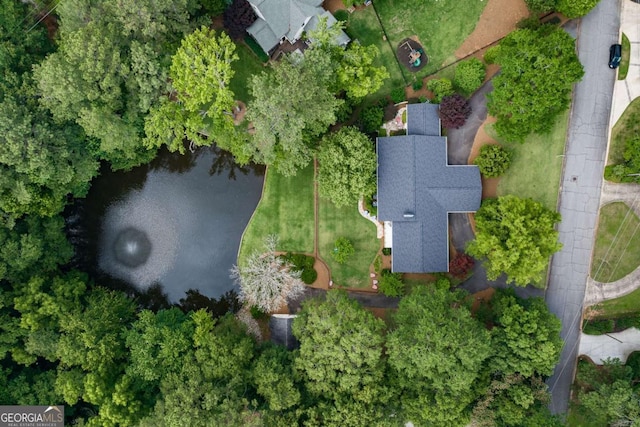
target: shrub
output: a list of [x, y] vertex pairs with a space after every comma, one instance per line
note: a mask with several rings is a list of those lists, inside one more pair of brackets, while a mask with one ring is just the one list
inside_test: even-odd
[[381, 272], [382, 259], [381, 258], [379, 255], [377, 255], [373, 263], [374, 271], [378, 274], [382, 273]]
[[397, 273], [388, 273], [381, 276], [378, 284], [378, 288], [381, 293], [387, 296], [392, 297], [400, 297], [404, 295], [405, 291], [405, 284], [401, 279], [401, 275]]
[[420, 103], [423, 103], [428, 102], [428, 98], [425, 96], [423, 95], [418, 98], [418, 99]]
[[316, 270], [312, 267], [310, 268], [306, 268], [302, 271], [300, 279], [306, 284], [312, 284], [317, 278], [318, 274]]
[[485, 67], [483, 63], [476, 58], [472, 58], [462, 62], [456, 67], [455, 71], [454, 84], [459, 90], [468, 95], [476, 91], [483, 83], [485, 76]]
[[376, 132], [380, 128], [382, 124], [384, 115], [384, 111], [382, 107], [378, 105], [373, 105], [364, 108], [361, 113], [360, 120], [361, 118], [362, 128], [363, 132], [369, 134]]
[[252, 317], [257, 320], [263, 319], [268, 317], [268, 314], [261, 310], [259, 307], [255, 306], [251, 306], [250, 311]]
[[454, 95], [447, 96], [442, 99], [439, 110], [439, 114], [442, 126], [446, 128], [459, 128], [464, 124], [471, 113], [471, 107], [466, 99], [459, 94], [452, 94]]
[[463, 280], [467, 278], [473, 267], [475, 262], [473, 258], [466, 254], [462, 253], [458, 253], [449, 263], [449, 274], [455, 278], [459, 280]]
[[503, 175], [510, 166], [512, 154], [501, 146], [496, 144], [488, 144], [481, 147], [480, 152], [474, 161], [474, 164], [479, 167], [481, 174], [486, 177], [497, 177]]
[[555, 7], [557, 0], [525, 0], [525, 4], [526, 3], [529, 10], [536, 13], [540, 13], [552, 11]]
[[349, 17], [349, 13], [345, 10], [341, 9], [334, 12], [333, 15], [337, 21], [345, 22], [348, 21]]
[[495, 61], [499, 53], [500, 48], [499, 44], [498, 46], [494, 46], [486, 50], [486, 51], [483, 58], [486, 64], [491, 64], [495, 63]]
[[556, 10], [564, 15], [569, 18], [578, 18], [585, 15], [591, 11], [595, 7], [599, 0], [557, 0]]
[[428, 90], [432, 92], [434, 96], [435, 103], [440, 103], [444, 97], [454, 94], [453, 85], [449, 79], [443, 78], [440, 79], [432, 79], [427, 82], [427, 86]]
[[396, 104], [402, 102], [406, 99], [405, 91], [404, 87], [400, 88], [396, 88], [392, 90], [390, 96], [394, 104]]
[[355, 250], [351, 241], [344, 237], [341, 237], [336, 240], [335, 244], [334, 249], [331, 254], [332, 258], [337, 262], [341, 264], [345, 263], [355, 252]]
[[422, 79], [420, 79], [413, 82], [412, 87], [414, 91], [418, 91], [422, 89], [424, 85], [424, 83]]
[[345, 100], [338, 108], [335, 114], [336, 116], [336, 122], [339, 123], [347, 121], [351, 116], [353, 112], [353, 107], [352, 103], [351, 103], [346, 100]]
[[613, 319], [605, 319], [603, 320], [589, 320], [585, 321], [583, 328], [583, 333], [591, 335], [600, 335], [613, 332], [614, 330], [615, 323]]
[[531, 17], [524, 18], [519, 21], [515, 26], [519, 29], [529, 29], [534, 30], [538, 29], [541, 25], [539, 18], [536, 16], [529, 16]]
[[390, 248], [386, 248], [386, 247], [382, 249], [382, 251], [383, 255], [387, 256], [391, 255], [392, 251], [392, 249]]

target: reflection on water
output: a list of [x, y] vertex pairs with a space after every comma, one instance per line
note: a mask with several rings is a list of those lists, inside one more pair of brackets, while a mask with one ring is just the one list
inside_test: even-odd
[[85, 241], [86, 261], [110, 276], [136, 286], [141, 291], [160, 284], [153, 292], [167, 295], [171, 301], [176, 302], [185, 296], [188, 289], [197, 289], [204, 296], [216, 298], [235, 288], [229, 276], [229, 270], [236, 260], [240, 237], [259, 200], [264, 172], [263, 167], [237, 167], [228, 153], [218, 149], [208, 148], [181, 156], [162, 151], [152, 164], [126, 172], [105, 172], [94, 182], [86, 201], [76, 215], [82, 218], [81, 222], [86, 229], [86, 236], [78, 236], [79, 241]]

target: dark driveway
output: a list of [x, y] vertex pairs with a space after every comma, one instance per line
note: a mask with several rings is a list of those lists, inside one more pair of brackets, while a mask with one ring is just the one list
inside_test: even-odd
[[[487, 102], [486, 95], [494, 89], [490, 80], [484, 85], [471, 97], [470, 102], [472, 113], [465, 125], [458, 129], [451, 129], [447, 131], [448, 163], [452, 165], [466, 165], [469, 157], [475, 136], [479, 128], [487, 117]], [[449, 215], [450, 234], [452, 243], [458, 252], [463, 252], [468, 242], [475, 238], [469, 220], [469, 214], [454, 213]], [[481, 262], [476, 261], [473, 276], [460, 287], [472, 293], [492, 287], [504, 288], [508, 287], [504, 275], [496, 281], [487, 281], [486, 272]], [[529, 286], [525, 288], [516, 287], [516, 294], [523, 298], [535, 296], [543, 296], [543, 290]]]

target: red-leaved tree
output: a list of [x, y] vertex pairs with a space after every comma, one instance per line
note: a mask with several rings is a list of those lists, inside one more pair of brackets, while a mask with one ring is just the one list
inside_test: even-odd
[[257, 17], [251, 6], [247, 0], [234, 0], [224, 12], [223, 19], [224, 26], [231, 38], [236, 39], [242, 39], [246, 34], [246, 29], [254, 23]]
[[452, 95], [444, 97], [441, 102], [439, 112], [442, 126], [446, 128], [459, 128], [464, 124], [471, 113], [471, 107], [466, 99], [461, 95], [456, 93]]
[[449, 274], [457, 279], [462, 280], [466, 279], [474, 265], [474, 259], [470, 256], [464, 253], [459, 253], [449, 262]]

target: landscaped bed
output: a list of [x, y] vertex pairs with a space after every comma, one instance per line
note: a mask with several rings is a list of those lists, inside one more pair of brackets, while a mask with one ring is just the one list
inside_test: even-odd
[[612, 282], [622, 278], [637, 268], [640, 264], [640, 225], [640, 219], [625, 203], [617, 202], [600, 207], [600, 216], [594, 248], [593, 259], [591, 266], [591, 277], [595, 280], [601, 282]]
[[266, 178], [262, 197], [250, 222], [243, 236], [239, 258], [240, 263], [254, 251], [262, 251], [265, 237], [271, 234], [277, 234], [279, 238], [279, 244], [276, 250], [303, 253], [313, 253], [314, 247], [314, 186], [313, 182], [314, 176], [313, 165], [311, 164], [304, 169], [299, 171], [295, 177], [285, 177], [272, 170], [268, 170]]

